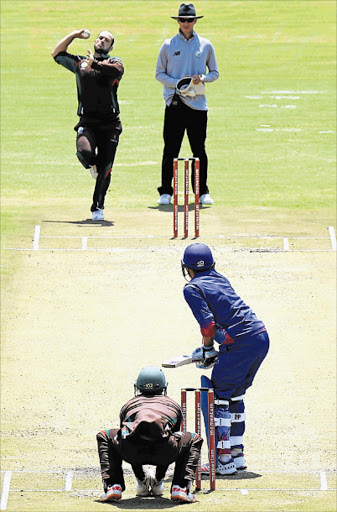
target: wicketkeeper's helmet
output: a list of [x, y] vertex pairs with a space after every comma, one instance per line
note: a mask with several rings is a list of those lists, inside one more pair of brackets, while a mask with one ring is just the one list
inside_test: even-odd
[[137, 391], [145, 395], [160, 394], [164, 393], [166, 395], [167, 386], [168, 384], [165, 377], [164, 372], [160, 368], [152, 366], [145, 366], [140, 372], [134, 385], [135, 395], [137, 395]]
[[210, 249], [206, 244], [200, 243], [195, 243], [188, 246], [185, 250], [183, 258], [181, 262], [184, 277], [185, 275], [185, 269], [187, 268], [191, 269], [195, 272], [201, 272], [209, 269], [214, 267], [215, 263], [212, 253]]

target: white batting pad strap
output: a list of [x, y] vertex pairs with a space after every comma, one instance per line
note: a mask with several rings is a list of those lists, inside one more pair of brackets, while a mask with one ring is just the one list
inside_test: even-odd
[[230, 427], [231, 421], [231, 419], [229, 418], [214, 418], [214, 423], [215, 427], [225, 426], [226, 427]]
[[215, 399], [214, 402], [215, 405], [224, 405], [229, 406], [229, 401], [220, 399]]
[[230, 445], [232, 446], [243, 445], [244, 443], [243, 436], [230, 436]]
[[240, 395], [242, 396], [233, 397], [232, 396], [231, 401], [240, 401], [244, 399], [244, 395]]
[[229, 449], [230, 451], [230, 447], [231, 445], [229, 439], [228, 441], [220, 440], [222, 441], [218, 441], [217, 446], [217, 448], [224, 449]]
[[232, 423], [237, 422], [242, 422], [246, 420], [246, 413], [244, 412], [242, 413], [231, 413], [231, 421]]

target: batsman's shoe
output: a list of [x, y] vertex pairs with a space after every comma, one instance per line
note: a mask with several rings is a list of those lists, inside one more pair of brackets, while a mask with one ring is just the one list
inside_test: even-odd
[[171, 494], [171, 500], [176, 501], [193, 503], [197, 501], [194, 495], [188, 491], [186, 487], [185, 488], [181, 488], [181, 487], [177, 485], [173, 485], [172, 487]]
[[[230, 475], [235, 474], [238, 472], [237, 471], [234, 460], [230, 459], [229, 461], [225, 463], [220, 463], [222, 462], [218, 461], [216, 469], [216, 474], [223, 475]], [[209, 475], [209, 463], [207, 463], [203, 465], [201, 467], [201, 474]]]
[[136, 492], [136, 496], [143, 497], [149, 496], [151, 493], [149, 486], [137, 479]]
[[242, 452], [235, 456], [233, 456], [233, 457], [235, 465], [237, 470], [243, 470], [247, 468], [247, 466], [245, 462], [245, 458], [243, 453]]
[[119, 484], [115, 484], [107, 487], [105, 491], [102, 495], [100, 499], [101, 502], [112, 501], [116, 501], [121, 499], [122, 495], [122, 488]]
[[96, 180], [98, 176], [97, 168], [96, 165], [93, 165], [89, 167], [89, 171], [92, 177], [92, 178]]
[[208, 193], [207, 194], [203, 194], [200, 198], [200, 204], [205, 205], [211, 205], [215, 202], [213, 200]]
[[95, 221], [103, 221], [104, 219], [104, 214], [103, 209], [98, 209], [92, 212], [92, 220]]
[[169, 205], [171, 202], [172, 196], [168, 194], [162, 194], [158, 200], [159, 201], [157, 201], [159, 205]]
[[164, 492], [164, 481], [162, 480], [160, 481], [153, 484], [155, 485], [152, 485], [152, 494], [155, 496], [162, 496]]

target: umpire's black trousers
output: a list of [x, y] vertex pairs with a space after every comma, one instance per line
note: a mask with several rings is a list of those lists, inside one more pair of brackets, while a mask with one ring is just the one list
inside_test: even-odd
[[[162, 164], [162, 183], [158, 190], [159, 194], [173, 194], [172, 180], [173, 176], [173, 159], [178, 157], [185, 132], [186, 131], [190, 144], [192, 155], [181, 155], [187, 157], [191, 156], [200, 158], [200, 195], [208, 193], [207, 180], [208, 159], [205, 149], [205, 145], [207, 130], [207, 111], [195, 110], [190, 108], [182, 102], [178, 96], [174, 96], [172, 103], [165, 110], [163, 138], [164, 136], [164, 146]], [[192, 165], [192, 187], [194, 192], [194, 165]]]
[[172, 483], [184, 488], [189, 481], [193, 483], [203, 441], [199, 434], [183, 433], [175, 433], [166, 438], [151, 441], [147, 441], [136, 436], [129, 435], [124, 439], [120, 439], [120, 431], [115, 429], [101, 431], [97, 435], [98, 451], [100, 460], [102, 479], [109, 485], [120, 484], [124, 492], [125, 484], [122, 467], [122, 460], [130, 463], [137, 479], [143, 481], [145, 476], [142, 465], [156, 465], [156, 478], [158, 482], [164, 479], [168, 466], [175, 461], [175, 468]]

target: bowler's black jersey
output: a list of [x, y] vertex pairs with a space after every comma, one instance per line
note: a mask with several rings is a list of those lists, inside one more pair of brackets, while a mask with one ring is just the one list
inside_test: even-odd
[[112, 57], [102, 54], [102, 56], [95, 59], [90, 68], [86, 57], [78, 55], [73, 55], [66, 52], [60, 52], [55, 57], [56, 62], [76, 74], [78, 105], [77, 115], [81, 117], [83, 116], [91, 118], [117, 118], [119, 114], [119, 106], [117, 96], [117, 90], [124, 71], [123, 62], [117, 57]]

